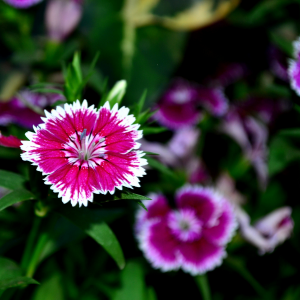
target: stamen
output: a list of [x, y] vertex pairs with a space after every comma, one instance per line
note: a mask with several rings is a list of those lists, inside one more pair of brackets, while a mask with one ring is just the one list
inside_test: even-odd
[[104, 137], [100, 139], [99, 142], [100, 143], [106, 140], [105, 139]]
[[81, 134], [80, 139], [81, 141], [86, 138], [86, 135], [87, 129], [84, 129], [82, 133]]

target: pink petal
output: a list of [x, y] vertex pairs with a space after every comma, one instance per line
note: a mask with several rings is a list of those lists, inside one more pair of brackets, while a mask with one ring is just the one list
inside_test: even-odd
[[222, 245], [226, 243], [232, 238], [232, 234], [233, 234], [237, 226], [235, 219], [235, 217], [232, 206], [226, 201], [226, 203], [224, 200], [223, 207], [223, 211], [219, 218], [218, 219], [218, 223], [216, 226], [208, 227], [203, 228], [203, 236], [209, 241], [215, 244]]
[[180, 265], [180, 262], [177, 257], [178, 246], [178, 242], [172, 235], [169, 228], [167, 227], [166, 220], [162, 220], [149, 225], [144, 231], [141, 240], [142, 242], [140, 246], [144, 253], [144, 254], [151, 263], [153, 267], [162, 269], [164, 271], [177, 269]]
[[22, 146], [21, 140], [16, 137], [11, 135], [12, 136], [3, 136], [0, 130], [0, 145], [5, 147], [16, 148], [20, 148], [21, 144]]
[[212, 223], [213, 225], [216, 220], [216, 217], [219, 213], [219, 207], [218, 203], [219, 197], [216, 203], [213, 191], [209, 189], [196, 186], [195, 187], [191, 186], [186, 186], [178, 191], [176, 197], [176, 201], [178, 208], [191, 208], [195, 210], [199, 218], [204, 224], [208, 223]]
[[200, 238], [202, 239], [193, 242], [187, 243], [183, 243], [179, 246], [179, 250], [182, 260], [182, 269], [185, 271], [190, 273], [194, 275], [201, 274], [205, 272], [213, 269], [221, 264], [223, 259], [226, 255], [224, 248], [213, 244], [208, 241], [204, 238]]

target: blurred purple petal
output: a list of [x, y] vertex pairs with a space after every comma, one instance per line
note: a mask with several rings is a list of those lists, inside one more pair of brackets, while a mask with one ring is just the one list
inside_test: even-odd
[[0, 102], [0, 125], [5, 126], [11, 123], [19, 124], [21, 126], [31, 129], [34, 124], [36, 126], [41, 123], [41, 115], [32, 110], [30, 106], [36, 107], [40, 110], [50, 105], [59, 100], [63, 100], [65, 98], [61, 95], [55, 94], [42, 94], [34, 93], [28, 90], [23, 90], [16, 96], [7, 102]]
[[276, 76], [282, 80], [288, 82], [289, 78], [288, 75], [288, 70], [287, 72], [288, 67], [287, 63], [287, 59], [286, 55], [277, 48], [273, 46], [271, 46], [269, 50], [269, 54], [270, 68], [274, 75]]
[[199, 129], [198, 129], [191, 127], [186, 127], [176, 131], [174, 135], [170, 141], [168, 145], [169, 150], [177, 156], [177, 157], [184, 158], [188, 157], [193, 153], [198, 142], [199, 141], [200, 133]]
[[228, 108], [228, 101], [224, 94], [222, 89], [220, 88], [199, 88], [198, 91], [198, 103], [207, 109], [212, 115], [217, 116], [222, 116], [227, 112]]
[[178, 79], [171, 85], [158, 104], [158, 110], [155, 116], [156, 120], [163, 125], [171, 129], [178, 129], [187, 126], [195, 124], [200, 120], [200, 114], [197, 110], [195, 101], [197, 97], [197, 89], [187, 81], [180, 79]]
[[43, 0], [4, 0], [6, 3], [17, 8], [27, 8], [38, 3], [42, 1]]
[[249, 242], [258, 248], [260, 254], [264, 254], [268, 252], [272, 252], [279, 244], [283, 243], [286, 239], [290, 237], [294, 226], [293, 220], [291, 218], [291, 208], [287, 207], [283, 207], [276, 210], [261, 219], [253, 226], [250, 225], [250, 218], [247, 213], [240, 208], [237, 208], [236, 211], [237, 219], [239, 223], [242, 236]]
[[81, 1], [71, 0], [50, 0], [47, 5], [46, 12], [46, 25], [49, 37], [56, 41], [62, 41], [75, 29], [79, 22], [81, 18], [82, 14], [82, 8]]
[[232, 64], [228, 64], [221, 66], [217, 73], [217, 74], [214, 79], [210, 80], [213, 86], [218, 86], [225, 87], [237, 81], [242, 78], [246, 75], [246, 68], [243, 64], [237, 63], [230, 63]]

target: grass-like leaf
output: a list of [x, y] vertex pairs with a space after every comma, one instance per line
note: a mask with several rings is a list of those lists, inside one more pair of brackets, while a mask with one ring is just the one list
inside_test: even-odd
[[114, 219], [121, 214], [121, 211], [111, 210], [91, 210], [87, 208], [68, 208], [62, 207], [57, 211], [68, 219], [82, 230], [104, 248], [116, 262], [121, 269], [125, 267], [125, 261], [123, 253], [120, 245], [116, 237], [112, 231], [109, 227], [105, 222]]
[[23, 185], [26, 180], [25, 178], [18, 174], [11, 172], [3, 170], [0, 170], [0, 186], [13, 190], [16, 189], [23, 188]]
[[18, 190], [14, 190], [6, 195], [0, 199], [0, 211], [14, 204], [22, 201], [31, 200], [35, 199], [35, 197], [32, 193], [25, 189], [16, 189]]

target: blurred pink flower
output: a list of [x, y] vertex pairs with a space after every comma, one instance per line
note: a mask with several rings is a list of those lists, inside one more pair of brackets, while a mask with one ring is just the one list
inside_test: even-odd
[[27, 8], [38, 3], [42, 1], [43, 0], [4, 0], [6, 3], [17, 8]]
[[216, 87], [226, 87], [242, 78], [246, 75], [247, 71], [246, 67], [243, 64], [239, 63], [229, 63], [221, 66], [215, 76], [209, 80], [210, 85]]
[[293, 43], [294, 53], [294, 59], [289, 61], [288, 75], [290, 80], [291, 87], [300, 97], [300, 38], [299, 38]]
[[294, 225], [291, 215], [292, 211], [290, 207], [282, 207], [272, 212], [266, 216], [259, 220], [252, 227], [250, 224], [250, 218], [246, 212], [240, 208], [237, 208], [236, 211], [237, 218], [242, 236], [249, 242], [258, 248], [260, 254], [264, 254], [268, 252], [272, 252], [275, 248], [277, 246], [282, 243], [289, 238], [292, 232]]
[[196, 154], [196, 147], [199, 142], [200, 136], [200, 130], [196, 128], [192, 127], [185, 127], [176, 131], [175, 131], [173, 136], [169, 142], [165, 145], [157, 142], [150, 142], [144, 139], [141, 142], [141, 149], [145, 151], [160, 154], [156, 158], [163, 163], [171, 167], [178, 169], [183, 169], [187, 173], [190, 183], [201, 183], [209, 177], [207, 172], [203, 164], [200, 159]]
[[288, 68], [287, 59], [286, 55], [277, 48], [275, 46], [271, 46], [269, 50], [269, 58], [270, 68], [273, 74], [277, 77], [284, 81], [288, 82], [289, 78], [288, 73]]
[[0, 125], [5, 126], [11, 123], [15, 123], [27, 128], [32, 128], [33, 125], [37, 126], [41, 121], [41, 115], [33, 111], [30, 106], [36, 107], [40, 109], [49, 106], [59, 100], [63, 100], [65, 98], [61, 95], [57, 94], [40, 94], [32, 92], [28, 90], [24, 90], [19, 92], [19, 94], [7, 102], [0, 102]]
[[188, 126], [196, 124], [200, 118], [200, 114], [196, 107], [197, 93], [197, 88], [193, 85], [187, 81], [182, 79], [176, 79], [171, 85], [162, 97], [162, 98], [158, 104], [158, 110], [154, 116], [158, 122], [167, 127], [171, 129], [177, 129]]
[[198, 98], [197, 100], [199, 104], [200, 105], [206, 109], [211, 115], [219, 117], [224, 115], [227, 112], [228, 108], [228, 101], [224, 94], [223, 90], [220, 88], [199, 88], [198, 91]]
[[75, 29], [79, 22], [81, 18], [82, 14], [82, 0], [50, 0], [47, 5], [46, 10], [46, 25], [49, 37], [53, 40], [58, 41], [62, 41]]
[[266, 158], [267, 160], [267, 149], [266, 145], [268, 137], [268, 130], [266, 126], [261, 122], [254, 118], [250, 116], [242, 116], [238, 114], [237, 110], [232, 109], [227, 115], [223, 121], [221, 125], [221, 131], [227, 134], [239, 144], [243, 151], [246, 158], [250, 161], [254, 168], [257, 174], [261, 187], [264, 188], [266, 187], [268, 176]]
[[223, 197], [210, 188], [204, 188], [200, 186], [186, 186], [178, 190], [175, 199], [177, 209], [173, 210], [169, 207], [166, 199], [163, 195], [151, 194], [152, 201], [146, 202], [148, 211], [140, 209], [137, 214], [136, 228], [136, 236], [139, 242], [140, 247], [146, 257], [155, 268], [159, 268], [163, 271], [175, 270], [181, 268], [185, 271], [194, 275], [201, 274], [213, 269], [221, 264], [223, 259], [226, 255], [225, 246], [231, 240], [236, 228], [235, 218], [231, 204]]

